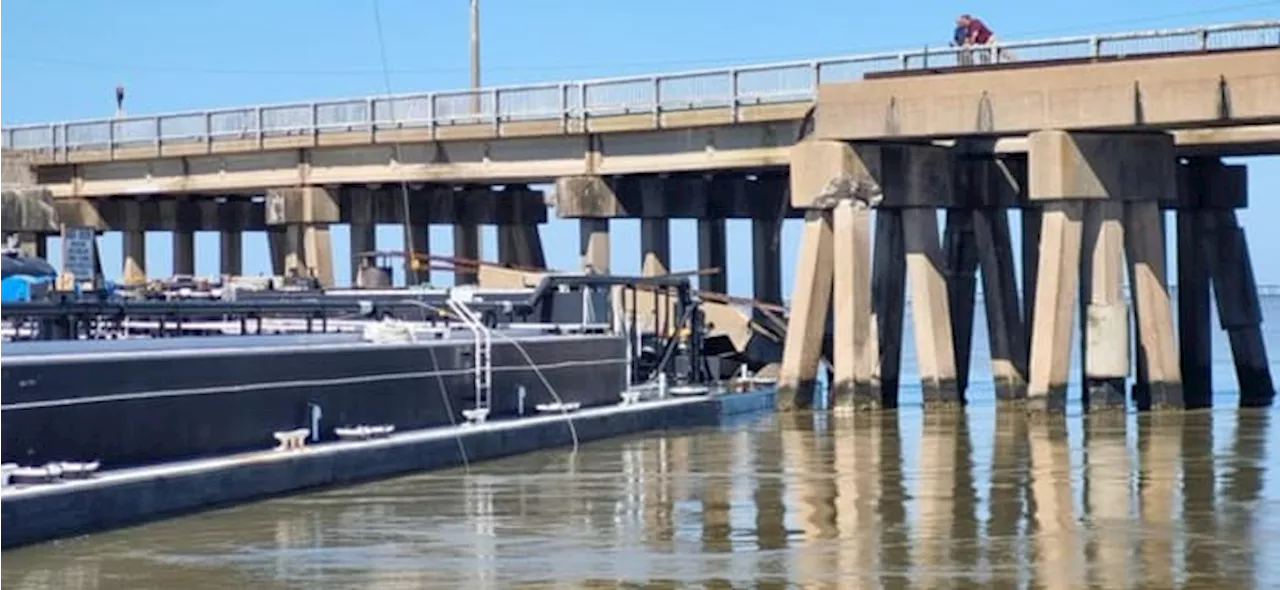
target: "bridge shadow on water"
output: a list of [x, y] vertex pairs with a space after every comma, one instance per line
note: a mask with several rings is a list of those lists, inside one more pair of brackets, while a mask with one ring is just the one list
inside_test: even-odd
[[723, 427], [603, 441], [583, 446], [577, 455], [556, 450], [369, 484], [283, 498], [5, 553], [4, 588], [412, 588], [426, 587], [741, 588], [904, 588], [1251, 588], [1276, 579], [1280, 552], [1280, 479], [1271, 467], [1280, 455], [1280, 440], [1271, 430], [1276, 411], [1235, 409], [1225, 395], [1216, 410], [1165, 414], [1113, 414], [1040, 419], [977, 402], [961, 413], [926, 413], [911, 405], [893, 413], [852, 415], [800, 414], [765, 416]]

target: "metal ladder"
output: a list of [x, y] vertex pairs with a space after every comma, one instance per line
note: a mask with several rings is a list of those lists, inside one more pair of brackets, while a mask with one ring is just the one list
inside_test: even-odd
[[491, 402], [492, 356], [492, 335], [481, 319], [467, 304], [472, 296], [469, 291], [453, 289], [448, 300], [449, 308], [472, 333], [475, 338], [474, 353], [475, 374], [474, 378], [475, 398], [475, 406], [469, 410], [463, 410], [463, 416], [471, 423], [484, 423], [490, 411]]

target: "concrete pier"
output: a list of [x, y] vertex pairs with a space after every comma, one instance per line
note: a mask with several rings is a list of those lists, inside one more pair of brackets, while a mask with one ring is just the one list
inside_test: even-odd
[[[1139, 407], [1182, 406], [1181, 384], [1164, 269], [1164, 250], [1159, 213], [1160, 202], [1176, 196], [1176, 174], [1172, 136], [1163, 133], [1095, 134], [1050, 130], [1029, 134], [1029, 197], [1043, 206], [1030, 368], [1029, 401], [1035, 409], [1060, 411], [1066, 404], [1066, 387], [1071, 341], [1071, 321], [1077, 283], [1090, 294], [1084, 312], [1085, 381], [1090, 392], [1086, 398], [1090, 406], [1123, 406], [1123, 380], [1129, 371], [1126, 318], [1121, 291], [1120, 250], [1128, 251], [1141, 353], [1148, 370], [1142, 375], [1151, 400], [1138, 400]], [[1085, 265], [1080, 265], [1083, 245]]]
[[871, 328], [871, 272], [870, 211], [866, 204], [847, 199], [838, 203], [833, 212], [834, 267], [841, 270], [834, 273], [833, 285], [834, 355], [833, 359], [834, 379], [832, 383], [832, 408], [858, 408], [876, 405], [872, 396], [872, 384], [878, 346], [871, 344], [875, 333]]

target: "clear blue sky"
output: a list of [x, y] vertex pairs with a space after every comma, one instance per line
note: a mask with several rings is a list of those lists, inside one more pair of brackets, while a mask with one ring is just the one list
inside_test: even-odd
[[[113, 87], [127, 86], [126, 108], [131, 114], [384, 93], [372, 0], [220, 0], [216, 2], [63, 0], [42, 2], [10, 2], [0, 39], [5, 124], [110, 116], [114, 109]], [[946, 44], [957, 12], [976, 12], [1005, 40], [1274, 18], [1280, 11], [1280, 0], [1154, 0], [1045, 2], [994, 0], [973, 4], [936, 0], [791, 0], [787, 2], [756, 0], [482, 0], [482, 66], [485, 85], [593, 77], [909, 48]], [[467, 0], [379, 0], [394, 92], [462, 88], [468, 84]], [[1280, 244], [1273, 226], [1280, 218], [1280, 158], [1250, 159], [1251, 208], [1242, 215], [1253, 246], [1256, 274], [1260, 283], [1280, 283], [1280, 258], [1267, 255]], [[550, 265], [569, 269], [577, 264], [577, 224], [556, 220], [542, 228]], [[749, 226], [730, 223], [730, 287], [739, 295], [750, 292]], [[638, 223], [614, 223], [614, 272], [638, 272]], [[675, 222], [672, 231], [673, 268], [692, 268], [696, 262], [693, 222]], [[148, 237], [149, 274], [166, 275], [171, 267], [167, 234], [153, 233]], [[246, 273], [269, 270], [264, 236], [246, 237]], [[197, 273], [217, 273], [216, 235], [197, 237]], [[799, 231], [793, 221], [784, 230], [784, 278], [788, 291]], [[111, 233], [104, 240], [104, 266], [111, 276], [119, 273], [120, 241]], [[345, 228], [334, 230], [338, 279], [347, 278]], [[378, 230], [381, 248], [401, 248], [399, 229], [388, 226]], [[447, 228], [433, 230], [432, 252], [449, 253], [452, 245]], [[483, 246], [490, 257], [497, 251], [491, 229]]]

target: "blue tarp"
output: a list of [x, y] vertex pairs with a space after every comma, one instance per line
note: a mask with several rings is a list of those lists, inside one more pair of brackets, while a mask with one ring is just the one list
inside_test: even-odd
[[34, 293], [39, 293], [48, 288], [52, 278], [46, 277], [38, 277], [26, 275], [14, 275], [0, 280], [0, 302], [13, 302], [30, 301]]

